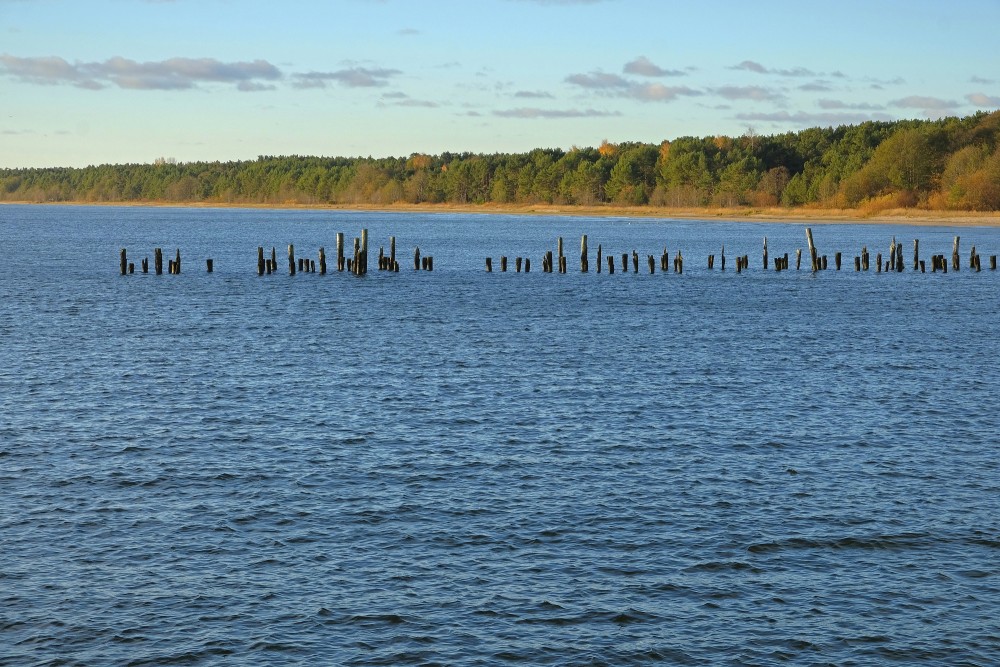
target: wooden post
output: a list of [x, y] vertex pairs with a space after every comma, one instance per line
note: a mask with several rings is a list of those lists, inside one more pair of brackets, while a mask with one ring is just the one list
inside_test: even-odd
[[163, 271], [163, 257], [161, 248], [154, 248], [154, 268], [156, 275], [162, 275]]
[[385, 269], [386, 257], [384, 251], [384, 246], [380, 246], [379, 250], [377, 266], [377, 270], [381, 271]]
[[257, 262], [258, 276], [263, 276], [265, 271], [264, 247], [259, 246], [257, 255], [258, 257]]
[[683, 274], [683, 259], [681, 251], [678, 248], [675, 258], [675, 272], [679, 274]]
[[720, 253], [720, 267], [721, 271], [725, 271], [726, 261], [724, 245], [722, 245]]
[[308, 271], [308, 267], [304, 265], [304, 260], [300, 256], [297, 260], [298, 271], [301, 273], [302, 272], [306, 272]]
[[341, 231], [336, 234], [337, 271], [341, 272], [345, 270], [346, 266], [344, 251], [344, 235]]
[[142, 260], [141, 267], [142, 265], [142, 271], [144, 274], [148, 274], [149, 266], [149, 262], [148, 257], [147, 257]]
[[784, 253], [783, 258], [783, 270], [788, 270], [789, 266], [789, 258], [788, 253]]
[[796, 270], [800, 270], [801, 260], [801, 249], [797, 249], [796, 252]]
[[501, 256], [500, 261], [501, 272], [506, 272], [507, 270], [507, 257], [505, 256]]
[[669, 272], [669, 257], [666, 245], [664, 247], [663, 252], [660, 258], [660, 267], [661, 271], [665, 272]]
[[327, 262], [324, 247], [320, 247], [318, 255], [319, 255], [320, 274], [325, 275], [327, 271]]
[[736, 268], [737, 274], [740, 274], [742, 271], [742, 258], [738, 256], [736, 259], [737, 263]]
[[567, 271], [568, 260], [565, 255], [560, 258], [560, 272], [566, 275]]
[[360, 274], [363, 275], [367, 274], [368, 270], [368, 251], [369, 247], [368, 240], [368, 230], [364, 228], [361, 235], [361, 270]]
[[596, 272], [601, 274], [602, 268], [602, 246], [603, 245], [599, 244], [597, 252], [596, 263]]
[[564, 256], [563, 247], [563, 239], [560, 235], [557, 240], [557, 260], [559, 264], [560, 268], [561, 273], [562, 257]]
[[277, 272], [277, 267], [276, 252], [276, 248], [272, 245], [271, 256], [271, 260], [272, 272]]
[[582, 235], [581, 240], [581, 273], [587, 273], [589, 268], [588, 263], [588, 242], [587, 235]]
[[127, 253], [125, 248], [120, 249], [120, 273], [123, 277], [127, 272]]
[[389, 254], [391, 265], [394, 267], [396, 264], [396, 251], [395, 244], [396, 246], [395, 240], [396, 242], [395, 236], [391, 236], [390, 239], [390, 256]]
[[208, 274], [213, 272], [213, 259], [209, 258], [207, 259], [206, 260], [206, 266]]
[[891, 241], [889, 254], [890, 258], [889, 263], [894, 272], [896, 268], [896, 250], [897, 246], [896, 241], [894, 235]]
[[919, 240], [914, 238], [913, 245], [913, 268], [915, 272], [920, 265], [919, 256]]
[[992, 270], [996, 270], [997, 266], [997, 255], [993, 255], [991, 256], [990, 257], [990, 269]]
[[648, 255], [648, 263], [649, 271], [651, 275], [655, 273], [655, 263], [654, 256], [652, 255]]
[[530, 271], [530, 267], [531, 263], [530, 262], [530, 258], [525, 258], [524, 263], [524, 269], [525, 273], [529, 273]]
[[516, 257], [515, 260], [515, 264], [516, 272], [519, 273], [521, 272], [522, 268], [523, 261], [522, 257]]
[[952, 268], [957, 272], [960, 268], [959, 255], [959, 251], [960, 237], [955, 235], [953, 244], [952, 263]]
[[128, 273], [130, 274], [134, 274], [135, 267], [134, 262], [129, 262], [128, 267]]
[[976, 249], [975, 245], [972, 245], [970, 253], [969, 262], [969, 268], [974, 269], [975, 267]]
[[491, 273], [492, 271], [492, 258], [488, 256], [485, 260], [486, 272]]
[[925, 273], [925, 263], [923, 260], [919, 260], [918, 265], [919, 263], [919, 269], [921, 273]]
[[623, 253], [622, 256], [622, 272], [627, 274], [628, 270], [628, 257], [627, 253]]
[[294, 248], [293, 244], [289, 244], [287, 249], [289, 270], [289, 275], [294, 276], [296, 272], [296, 268], [294, 252]]
[[882, 257], [881, 253], [877, 253], [876, 257], [877, 271], [879, 273], [881, 273], [882, 267]]
[[358, 276], [362, 275], [361, 273], [362, 269], [361, 264], [361, 241], [359, 237], [354, 237], [353, 242], [352, 271], [354, 275]]
[[637, 251], [633, 250], [632, 256], [633, 264], [633, 272], [638, 274], [639, 270], [638, 268], [639, 262], [639, 257]]
[[769, 265], [768, 262], [768, 250], [767, 239], [765, 235], [763, 242], [763, 268], [765, 271], [768, 270]]
[[835, 255], [835, 262], [836, 270], [839, 271], [841, 270], [842, 257], [841, 252], [837, 252]]
[[550, 273], [554, 272], [553, 265], [553, 252], [550, 250], [546, 252], [545, 259], [546, 267], [546, 272]]
[[711, 253], [708, 257], [708, 269], [711, 270], [714, 268], [714, 263], [715, 255]]
[[175, 267], [175, 274], [179, 275], [181, 272], [181, 256], [179, 248], [176, 251], [174, 263]]
[[902, 245], [901, 243], [896, 246], [896, 271], [901, 272], [904, 270], [903, 251]]
[[828, 260], [826, 255], [823, 255], [821, 259], [821, 269], [823, 270], [827, 270], [828, 266]]
[[818, 270], [818, 255], [817, 250], [814, 244], [811, 229], [807, 227], [805, 230], [810, 254], [812, 271], [815, 272]]
[[420, 255], [419, 247], [416, 247], [414, 253], [414, 270], [420, 270], [421, 266]]
[[855, 256], [854, 261], [855, 270], [856, 272], [860, 272], [861, 268], [861, 260], [860, 256]]
[[610, 254], [608, 257], [607, 255], [608, 271], [609, 274], [614, 274], [614, 259]]

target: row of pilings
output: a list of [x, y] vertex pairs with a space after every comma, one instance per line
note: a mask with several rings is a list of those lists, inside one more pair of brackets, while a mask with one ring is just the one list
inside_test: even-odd
[[[336, 270], [359, 276], [366, 275], [369, 267], [368, 230], [363, 228], [360, 237], [354, 237], [353, 254], [349, 257], [345, 254], [343, 233], [336, 233]], [[328, 269], [325, 247], [319, 247], [317, 260], [296, 255], [294, 244], [288, 244], [287, 249], [287, 260], [288, 274], [293, 276], [297, 273], [315, 273], [326, 274]], [[279, 272], [276, 248], [272, 246], [269, 254], [265, 254], [265, 246], [257, 246], [257, 276], [271, 275]], [[389, 254], [385, 253], [384, 246], [380, 247], [377, 262], [377, 270], [398, 273], [401, 268], [396, 258], [396, 240], [394, 236], [389, 238]], [[421, 256], [420, 249], [415, 247], [413, 262], [415, 270], [433, 271], [433, 256]], [[129, 260], [127, 249], [121, 248], [120, 253], [120, 274], [125, 275], [135, 273], [135, 263]], [[171, 275], [181, 274], [181, 258], [180, 249], [176, 249], [175, 260], [169, 260], [167, 272]], [[154, 270], [157, 275], [163, 274], [163, 254], [161, 248], [154, 248]], [[149, 273], [149, 260], [147, 256], [140, 263], [142, 273]], [[214, 271], [214, 261], [210, 257], [206, 262], [206, 270], [210, 273]]]
[[[360, 236], [353, 239], [353, 253], [346, 256], [344, 233], [336, 233], [336, 270], [359, 276], [366, 275], [369, 267], [368, 230], [363, 228]], [[296, 255], [294, 244], [287, 246], [287, 269], [289, 275], [319, 272], [322, 276], [328, 272], [327, 258], [324, 246], [319, 248], [317, 260]], [[605, 264], [608, 274], [614, 274], [620, 256], [620, 271], [640, 273], [640, 256], [637, 250], [619, 255], [605, 254], [602, 245], [597, 246], [595, 271], [600, 274]], [[904, 248], [893, 236], [886, 255], [875, 253], [873, 270], [880, 272], [904, 272]], [[679, 249], [672, 258], [665, 245], [658, 258], [652, 254], [646, 255], [645, 264], [650, 274], [656, 273], [657, 264], [661, 272], [683, 273], [685, 259]], [[961, 270], [960, 237], [955, 235], [950, 258], [943, 254], [930, 256], [931, 273]], [[546, 273], [568, 273], [568, 261], [564, 251], [563, 239], [559, 236], [555, 251], [546, 251], [542, 257], [542, 271]], [[391, 235], [387, 255], [384, 246], [380, 246], [376, 265], [379, 271], [399, 273], [400, 267], [396, 254], [396, 239]], [[257, 247], [257, 274], [261, 276], [279, 273], [277, 251], [273, 246], [267, 254], [263, 245]], [[828, 270], [828, 256], [819, 253], [810, 228], [805, 228], [809, 268], [814, 272]], [[769, 250], [768, 239], [763, 237], [762, 268], [778, 272], [790, 270], [789, 253], [772, 257]], [[872, 270], [872, 256], [867, 246], [863, 246], [859, 254], [854, 256], [854, 268], [856, 272]], [[421, 256], [420, 247], [415, 247], [413, 258], [414, 270], [433, 271], [433, 256]], [[580, 247], [580, 270], [584, 273], [591, 271], [587, 235], [582, 235]], [[919, 240], [913, 239], [912, 271], [927, 272], [926, 260], [921, 259]], [[727, 259], [724, 245], [718, 255], [708, 254], [707, 265], [710, 270], [716, 268], [716, 258], [722, 271], [726, 271]], [[135, 273], [135, 263], [130, 261], [126, 249], [122, 248], [119, 257], [121, 275]], [[982, 270], [982, 258], [973, 244], [968, 257], [968, 269], [978, 272]], [[162, 248], [156, 247], [153, 254], [153, 271], [158, 275], [164, 274], [164, 258]], [[181, 252], [177, 248], [174, 259], [168, 259], [166, 270], [169, 275], [181, 274]], [[513, 262], [516, 273], [531, 272], [531, 259], [526, 257], [516, 257]], [[750, 268], [749, 254], [735, 257], [735, 269], [738, 274]], [[795, 270], [801, 270], [803, 262], [802, 252], [800, 248], [795, 250]], [[838, 272], [842, 267], [842, 252], [833, 255], [833, 265]], [[502, 254], [499, 259], [500, 272], [508, 272], [508, 257]], [[142, 273], [150, 273], [149, 257], [144, 257], [140, 263]], [[989, 269], [996, 271], [997, 255], [989, 255]], [[494, 272], [493, 257], [486, 257], [486, 272]], [[206, 260], [206, 272], [214, 272], [214, 261], [210, 258]]]
[[[880, 252], [875, 255], [875, 271], [880, 272], [904, 272], [903, 245], [893, 237], [886, 258]], [[558, 237], [555, 254], [549, 249], [542, 257], [542, 271], [548, 273], [568, 273], [568, 261], [564, 251], [563, 237]], [[829, 256], [820, 254], [810, 228], [806, 228], [809, 267], [812, 272], [829, 270]], [[763, 237], [762, 268], [769, 271], [772, 264], [775, 272], [790, 270], [789, 253], [771, 258], [767, 237]], [[622, 273], [628, 273], [630, 264], [634, 273], [640, 273], [640, 256], [637, 250], [620, 255]], [[603, 245], [598, 245], [596, 256], [596, 273], [602, 273], [603, 259], [607, 261], [607, 273], [614, 274], [616, 265], [616, 256], [604, 254]], [[872, 258], [867, 246], [863, 246], [859, 254], [854, 257], [854, 269], [858, 272], [871, 270]], [[590, 269], [587, 234], [581, 237], [580, 271], [587, 274]], [[955, 235], [950, 261], [951, 271], [959, 271], [961, 267], [960, 252], [960, 237]], [[918, 238], [913, 240], [913, 271], [926, 272], [926, 260], [920, 259]], [[931, 272], [941, 271], [947, 273], [949, 264], [944, 254], [931, 256]], [[972, 245], [967, 266], [977, 272], [982, 270], [982, 257]], [[671, 264], [668, 249], [664, 247], [658, 263], [661, 272], [670, 272]], [[530, 258], [514, 257], [515, 272], [530, 272]], [[750, 268], [749, 255], [735, 257], [735, 267], [737, 274]], [[683, 273], [684, 257], [679, 249], [673, 258], [672, 267], [674, 273]], [[656, 273], [656, 257], [650, 254], [645, 257], [649, 274]], [[802, 270], [802, 248], [795, 249], [795, 270]], [[838, 252], [833, 255], [834, 268], [839, 272], [842, 267], [843, 254]], [[727, 260], [724, 244], [718, 257], [721, 270], [725, 272]], [[500, 255], [500, 272], [507, 272], [509, 263], [507, 255]], [[492, 273], [494, 269], [493, 257], [485, 257], [486, 272]], [[715, 269], [717, 255], [709, 254], [707, 260], [708, 269]], [[997, 267], [997, 255], [990, 255], [989, 268], [995, 271]]]

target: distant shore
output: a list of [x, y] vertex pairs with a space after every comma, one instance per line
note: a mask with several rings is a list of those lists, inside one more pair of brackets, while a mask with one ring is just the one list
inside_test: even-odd
[[614, 217], [765, 222], [774, 223], [887, 224], [930, 226], [1000, 227], [1000, 211], [988, 212], [942, 211], [919, 209], [891, 209], [872, 214], [858, 209], [770, 208], [737, 207], [731, 208], [676, 208], [645, 206], [627, 207], [611, 205], [590, 206], [545, 204], [412, 204], [370, 205], [275, 203], [168, 202], [163, 201], [141, 202], [22, 202], [4, 201], [0, 204], [161, 207], [184, 208], [241, 208], [295, 210], [365, 211], [396, 213], [453, 213], [523, 215]]

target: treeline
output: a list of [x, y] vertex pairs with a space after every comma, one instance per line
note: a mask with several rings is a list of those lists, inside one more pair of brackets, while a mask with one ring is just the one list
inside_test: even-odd
[[81, 168], [0, 169], [0, 201], [170, 202], [183, 203], [389, 205], [401, 202], [475, 204], [489, 203], [693, 207], [802, 206], [880, 210], [901, 207], [966, 210], [1000, 210], [1000, 111], [931, 121], [864, 122], [858, 125], [811, 129], [770, 136], [683, 137], [658, 144], [605, 142], [597, 148], [538, 149], [522, 154], [447, 153], [393, 158], [334, 158], [264, 155], [253, 161], [176, 163], [162, 159], [153, 164], [104, 165]]

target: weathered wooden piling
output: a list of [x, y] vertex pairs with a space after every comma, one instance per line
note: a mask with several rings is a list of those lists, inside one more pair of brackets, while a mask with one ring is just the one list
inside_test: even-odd
[[897, 246], [896, 241], [893, 235], [891, 242], [889, 252], [889, 258], [890, 258], [888, 263], [892, 271], [895, 271], [896, 267], [896, 250]]
[[602, 246], [603, 245], [599, 244], [597, 252], [596, 261], [596, 272], [601, 274], [602, 268]]
[[859, 256], [855, 256], [854, 261], [855, 271], [860, 273], [861, 269], [861, 257]]
[[276, 273], [278, 270], [277, 265], [278, 267], [276, 256], [276, 248], [272, 246], [270, 262], [271, 260], [271, 270]]
[[587, 273], [589, 269], [588, 248], [588, 240], [587, 235], [582, 235], [581, 240], [581, 273]]
[[377, 270], [382, 271], [386, 269], [386, 261], [387, 259], [384, 252], [384, 246], [379, 246], [379, 252], [377, 262]]
[[881, 274], [882, 268], [882, 257], [881, 253], [877, 253], [876, 258], [877, 272]]
[[638, 274], [639, 270], [639, 257], [637, 251], [633, 249], [632, 256], [633, 268], [633, 272]]
[[801, 262], [801, 256], [802, 252], [801, 249], [797, 249], [796, 252], [796, 270], [800, 270]]
[[129, 262], [128, 267], [128, 273], [130, 274], [134, 274], [135, 267], [134, 262]]
[[921, 267], [921, 263], [919, 259], [919, 240], [914, 238], [913, 245], [913, 269], [915, 272], [920, 265]]
[[414, 270], [420, 270], [421, 266], [420, 256], [420, 252], [419, 247], [415, 247], [414, 256]]
[[621, 257], [622, 261], [622, 272], [627, 274], [628, 270], [628, 253], [623, 253]]
[[742, 257], [737, 256], [736, 261], [736, 270], [737, 274], [741, 274], [742, 272]]
[[828, 266], [828, 260], [826, 255], [821, 256], [821, 269], [823, 270], [827, 270]]
[[149, 270], [149, 262], [148, 257], [147, 257], [143, 259], [141, 264], [142, 268], [142, 273], [147, 274]]
[[258, 276], [263, 276], [265, 272], [266, 265], [264, 255], [264, 250], [263, 246], [259, 246], [257, 253], [257, 264]]
[[842, 256], [841, 252], [837, 252], [836, 254], [835, 252], [835, 266], [837, 271], [840, 271], [841, 269], [842, 260]]
[[362, 271], [361, 262], [361, 239], [358, 237], [354, 237], [353, 242], [353, 251], [352, 256], [351, 271], [353, 275], [360, 276]]
[[614, 274], [614, 269], [615, 265], [613, 256], [609, 255], [607, 256], [608, 272], [610, 274]]
[[568, 260], [565, 255], [560, 258], [560, 271], [562, 274], [566, 274], [568, 269]]
[[969, 268], [974, 270], [975, 266], [976, 256], [977, 254], [975, 245], [972, 245], [970, 253], [969, 262]]
[[722, 244], [720, 254], [720, 270], [725, 272], [726, 264], [726, 260], [724, 244], [723, 246]]
[[708, 257], [708, 269], [711, 270], [714, 268], [714, 263], [715, 255], [711, 253]]
[[294, 276], [296, 273], [296, 267], [294, 251], [294, 244], [289, 244], [287, 248], [289, 271], [289, 275]]
[[500, 264], [501, 272], [506, 272], [507, 270], [507, 257], [505, 256], [501, 256], [500, 260]]
[[561, 272], [562, 260], [563, 255], [564, 257], [563, 239], [561, 236], [557, 238], [557, 256], [556, 260], [559, 267], [559, 271]]
[[768, 247], [766, 235], [763, 240], [763, 268], [765, 271], [769, 269]]
[[648, 262], [649, 272], [651, 275], [655, 273], [655, 260], [653, 255], [648, 255]]
[[173, 275], [174, 273], [174, 264], [173, 260], [168, 259], [168, 275]]
[[271, 259], [266, 259], [266, 271], [267, 275], [271, 275], [272, 273], [276, 271], [276, 267]]
[[679, 248], [674, 259], [674, 269], [676, 273], [681, 274], [683, 273], [683, 256]]
[[120, 249], [120, 274], [123, 276], [127, 274], [127, 253], [125, 248]]
[[305, 272], [309, 269], [304, 268], [304, 259], [300, 257], [298, 259], [297, 257], [297, 262], [298, 272]]
[[925, 263], [923, 260], [919, 260], [918, 263], [920, 272], [925, 274]]
[[996, 270], [997, 268], [997, 255], [991, 255], [990, 258], [990, 269], [992, 270]]
[[492, 271], [492, 258], [488, 256], [485, 260], [485, 262], [486, 272], [491, 273]]
[[811, 228], [807, 227], [805, 230], [810, 254], [812, 271], [815, 272], [819, 269], [818, 258], [818, 252], [814, 243]]
[[363, 228], [361, 234], [361, 270], [360, 275], [365, 275], [368, 271], [369, 234], [367, 228]]
[[320, 247], [318, 253], [319, 258], [320, 274], [324, 276], [327, 272], [327, 263], [325, 251], [325, 247]]
[[553, 261], [553, 252], [549, 249], [546, 253], [544, 260], [545, 266], [544, 271], [550, 273], [554, 273]]
[[530, 262], [530, 258], [525, 258], [524, 263], [524, 271], [525, 273], [529, 273], [531, 264]]
[[960, 268], [959, 253], [960, 237], [955, 235], [953, 244], [952, 265], [953, 270], [958, 271]]
[[523, 261], [522, 257], [516, 257], [515, 260], [515, 268], [517, 273], [520, 273], [522, 269], [522, 265]]
[[344, 244], [344, 235], [341, 231], [336, 234], [336, 246], [337, 268], [338, 272], [344, 271], [346, 267]]

